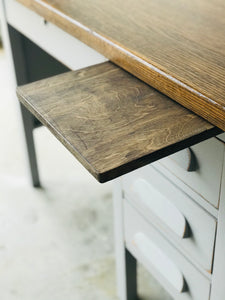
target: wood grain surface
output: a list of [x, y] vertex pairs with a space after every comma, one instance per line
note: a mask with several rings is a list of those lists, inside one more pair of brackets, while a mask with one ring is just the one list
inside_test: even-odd
[[105, 182], [177, 151], [219, 133], [220, 130], [159, 92], [110, 62], [101, 64], [78, 71], [73, 71], [23, 86], [18, 88], [17, 93], [21, 102], [45, 125], [49, 128], [52, 132], [100, 182]]
[[225, 11], [225, 0], [219, 0], [124, 0], [106, 0], [19, 0], [19, 1], [45, 18], [54, 23], [69, 33], [98, 51], [115, 63], [147, 83], [222, 129], [225, 130]]

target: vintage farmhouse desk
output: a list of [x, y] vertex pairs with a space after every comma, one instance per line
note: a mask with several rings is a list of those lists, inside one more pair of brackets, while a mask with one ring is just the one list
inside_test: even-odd
[[225, 51], [225, 2], [221, 0], [193, 0], [189, 1], [147, 0], [134, 1], [92, 0], [1, 0], [2, 23], [5, 45], [12, 61], [17, 86], [43, 79], [18, 89], [33, 184], [38, 187], [39, 181], [32, 131], [42, 122], [79, 160], [98, 181], [103, 182], [125, 175], [115, 180], [114, 196], [118, 295], [121, 300], [136, 299], [136, 260], [140, 261], [159, 281], [175, 300], [225, 300], [225, 169], [224, 163], [225, 147]]

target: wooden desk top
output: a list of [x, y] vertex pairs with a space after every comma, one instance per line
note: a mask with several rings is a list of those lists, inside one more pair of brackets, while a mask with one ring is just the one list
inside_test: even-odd
[[225, 0], [126, 0], [40, 0], [17, 0], [20, 2], [82, 41], [134, 75], [222, 129], [225, 131]]

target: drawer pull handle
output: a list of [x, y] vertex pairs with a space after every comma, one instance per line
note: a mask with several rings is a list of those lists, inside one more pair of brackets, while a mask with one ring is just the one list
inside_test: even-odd
[[186, 290], [186, 286], [184, 278], [182, 273], [170, 258], [166, 256], [164, 252], [156, 245], [150, 240], [147, 237], [144, 233], [140, 232], [137, 232], [134, 237], [133, 242], [135, 246], [141, 253], [151, 264], [176, 290], [177, 292], [181, 293], [185, 291]]
[[171, 155], [170, 154], [170, 158], [177, 163], [180, 167], [189, 172], [192, 172], [197, 170], [198, 168], [198, 164], [197, 159], [194, 153], [191, 149], [192, 148], [188, 148]]
[[151, 210], [159, 219], [177, 235], [181, 238], [187, 238], [189, 231], [187, 222], [185, 218], [182, 213], [178, 210], [174, 204], [170, 202], [167, 198], [151, 185], [144, 179], [140, 178], [140, 179], [136, 180], [133, 187], [134, 192], [135, 192], [147, 208]]

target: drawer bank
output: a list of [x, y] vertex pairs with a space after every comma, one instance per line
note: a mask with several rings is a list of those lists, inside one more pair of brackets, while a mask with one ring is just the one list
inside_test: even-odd
[[[110, 62], [106, 62], [77, 71], [73, 71], [18, 87], [17, 94], [22, 104], [54, 134], [57, 138], [84, 166], [98, 181], [105, 182], [131, 172], [122, 179], [124, 222], [124, 227], [125, 247], [137, 259], [144, 264], [175, 299], [207, 299], [210, 294], [210, 277], [207, 275], [212, 273], [212, 267], [216, 234], [217, 219], [204, 209], [190, 196], [179, 188], [148, 164], [158, 160], [177, 174], [187, 184], [193, 183], [195, 189], [203, 187], [203, 192], [210, 195], [211, 188], [214, 187], [212, 194], [215, 200], [210, 202], [218, 206], [222, 172], [222, 162], [224, 154], [224, 144], [216, 139], [210, 138], [221, 131], [202, 119]], [[176, 164], [174, 168], [164, 161], [169, 154], [173, 154], [167, 159]], [[218, 164], [212, 160], [215, 153]], [[148, 165], [135, 172], [130, 171]], [[207, 161], [208, 155], [213, 157]]]

